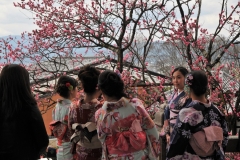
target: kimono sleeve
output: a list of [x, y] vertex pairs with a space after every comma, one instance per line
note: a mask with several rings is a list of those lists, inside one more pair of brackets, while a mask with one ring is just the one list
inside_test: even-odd
[[97, 128], [98, 138], [100, 141], [102, 145], [102, 160], [104, 160], [108, 159], [107, 150], [105, 141], [107, 133], [106, 135], [106, 133], [110, 131], [106, 126], [106, 123], [109, 123], [109, 119], [106, 116], [106, 111], [101, 108], [99, 109], [95, 112], [95, 120], [97, 124]]
[[68, 117], [68, 127], [73, 133], [74, 130], [72, 128], [72, 124], [77, 123], [76, 121], [77, 117], [75, 116], [77, 116], [76, 109], [73, 107], [72, 106], [69, 110]]
[[156, 159], [159, 155], [160, 151], [160, 147], [159, 134], [153, 121], [143, 106], [141, 102], [138, 102], [136, 109], [138, 113], [141, 117], [142, 125], [143, 130], [146, 132], [147, 138], [147, 145], [149, 153], [148, 155], [149, 159]]
[[55, 120], [55, 115], [56, 109], [55, 107], [52, 111], [52, 120]]

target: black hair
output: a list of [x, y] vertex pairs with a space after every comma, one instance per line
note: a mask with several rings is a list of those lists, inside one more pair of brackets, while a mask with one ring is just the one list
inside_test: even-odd
[[[65, 98], [69, 98], [70, 94], [70, 91], [75, 89], [78, 85], [78, 84], [77, 80], [69, 76], [66, 76], [65, 75], [61, 76], [58, 80], [57, 86], [56, 87], [56, 91], [60, 96]], [[71, 88], [70, 86], [69, 88], [69, 84], [73, 87]]]
[[31, 91], [30, 84], [29, 74], [27, 70], [23, 67], [17, 64], [9, 64], [5, 66], [4, 66], [1, 72], [0, 77], [0, 115], [3, 119], [7, 119], [12, 118], [21, 111], [25, 110], [37, 104], [35, 99]]
[[173, 69], [175, 70], [172, 71], [172, 75], [177, 71], [181, 72], [181, 73], [184, 77], [188, 74], [188, 70], [184, 67], [180, 66]]
[[205, 94], [207, 92], [208, 84], [208, 80], [207, 76], [204, 71], [198, 70], [190, 72], [188, 76], [192, 76], [192, 80], [190, 80], [191, 85], [188, 86], [192, 89], [192, 90], [196, 96], [200, 96]]
[[95, 67], [88, 65], [80, 69], [79, 74], [78, 72], [78, 77], [81, 82], [83, 88], [85, 93], [90, 94], [94, 93], [96, 90], [96, 89], [98, 82], [98, 78], [100, 74], [100, 71], [95, 68]]
[[107, 70], [103, 72], [102, 72], [99, 77], [98, 81], [98, 85], [102, 92], [108, 96], [110, 97], [114, 97], [118, 99], [120, 99], [122, 97], [127, 97], [125, 93], [124, 92], [124, 85], [123, 81], [120, 76], [116, 73], [112, 71], [108, 70]]

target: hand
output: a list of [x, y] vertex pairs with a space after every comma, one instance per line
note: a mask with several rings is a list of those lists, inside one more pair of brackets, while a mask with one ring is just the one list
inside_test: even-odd
[[168, 145], [170, 142], [170, 135], [168, 134], [166, 134], [166, 141]]

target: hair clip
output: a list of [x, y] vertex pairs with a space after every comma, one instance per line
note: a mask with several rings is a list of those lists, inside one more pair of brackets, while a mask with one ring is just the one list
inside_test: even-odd
[[68, 81], [65, 85], [70, 91], [73, 90], [73, 87]]
[[98, 84], [97, 84], [95, 89], [98, 90], [99, 90], [99, 88]]
[[190, 74], [188, 74], [185, 80], [185, 83], [189, 86], [191, 86], [193, 82], [193, 76]]

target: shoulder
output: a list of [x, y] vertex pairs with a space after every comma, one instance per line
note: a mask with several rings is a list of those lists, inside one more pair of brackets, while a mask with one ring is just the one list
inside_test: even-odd
[[138, 106], [143, 107], [144, 106], [143, 103], [140, 99], [136, 98], [131, 98], [133, 99], [129, 99], [129, 103], [130, 103], [134, 106]]
[[96, 101], [95, 105], [95, 109], [100, 109], [103, 105], [100, 101]]
[[220, 112], [220, 109], [216, 106], [212, 104], [211, 103], [211, 107], [210, 108], [216, 113], [217, 113], [222, 116], [225, 116], [221, 110]]
[[193, 107], [190, 107], [186, 108], [182, 108], [184, 109], [180, 110], [179, 115], [179, 120], [184, 123], [189, 123], [189, 125], [194, 126], [198, 124], [203, 121], [203, 116], [201, 111], [197, 110]]
[[99, 108], [95, 113], [95, 119], [98, 119], [101, 113], [102, 115], [104, 111], [102, 108], [101, 108]]
[[132, 98], [134, 99], [130, 99], [130, 101], [129, 101], [135, 109], [137, 113], [138, 113], [143, 116], [149, 116], [149, 115], [145, 108], [143, 103], [140, 99], [136, 98]]

